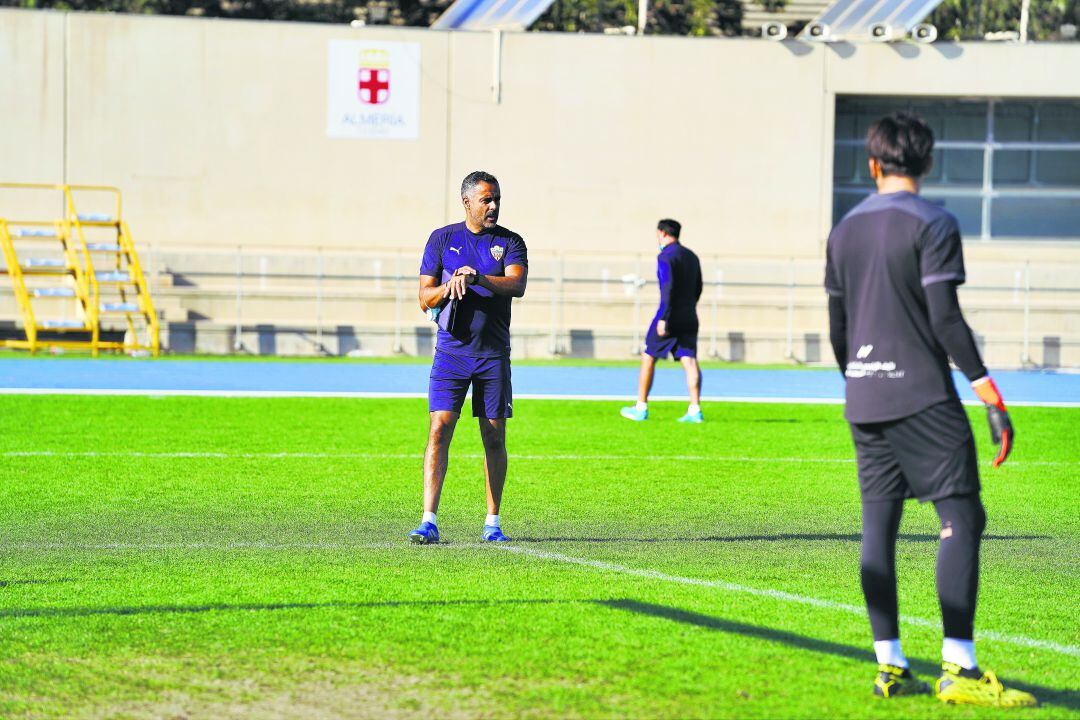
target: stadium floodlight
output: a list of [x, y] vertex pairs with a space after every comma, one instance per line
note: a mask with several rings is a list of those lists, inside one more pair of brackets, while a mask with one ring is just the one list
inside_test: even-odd
[[761, 29], [762, 37], [775, 41], [782, 41], [788, 36], [788, 28], [784, 23], [772, 21], [762, 24]]
[[883, 22], [871, 24], [868, 30], [870, 40], [877, 42], [892, 42], [895, 38], [894, 30], [891, 24]]
[[819, 42], [827, 42], [831, 41], [831, 30], [827, 24], [819, 22], [813, 22], [808, 25], [805, 30], [805, 34], [809, 40]]
[[938, 36], [938, 31], [934, 25], [927, 23], [921, 23], [914, 26], [910, 33], [911, 39], [917, 42], [929, 44], [935, 42]]

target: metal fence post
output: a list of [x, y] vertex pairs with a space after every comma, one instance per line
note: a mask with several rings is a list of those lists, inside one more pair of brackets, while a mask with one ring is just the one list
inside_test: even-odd
[[323, 343], [323, 329], [322, 312], [323, 290], [324, 260], [323, 251], [323, 247], [317, 247], [317, 254], [316, 302], [316, 349], [318, 353], [326, 353]]
[[712, 317], [711, 340], [711, 347], [710, 356], [716, 358], [720, 357], [718, 343], [719, 305], [719, 300], [722, 294], [723, 272], [720, 266], [719, 256], [715, 258], [716, 267], [715, 274], [716, 278], [715, 282], [714, 291], [712, 295]]
[[395, 319], [394, 342], [393, 352], [397, 354], [403, 354], [402, 334], [403, 332], [402, 323], [403, 293], [402, 262], [402, 253], [398, 251], [395, 258]]
[[558, 301], [559, 286], [557, 280], [557, 253], [554, 257], [551, 277], [550, 280], [550, 315], [549, 322], [550, 326], [549, 331], [550, 335], [549, 340], [549, 354], [553, 356], [557, 354], [557, 323]]
[[158, 259], [154, 243], [152, 242], [148, 244], [147, 255], [147, 266], [150, 270], [147, 277], [148, 290], [152, 298], [153, 297], [159, 285], [160, 278], [159, 274]]
[[234, 351], [239, 352], [243, 350], [242, 333], [243, 270], [243, 265], [242, 246], [237, 246], [236, 267], [236, 319], [234, 339]]
[[787, 299], [787, 313], [786, 342], [785, 357], [790, 360], [795, 360], [793, 345], [793, 323], [794, 301], [795, 279], [795, 271], [794, 258], [789, 258], [789, 275]]
[[1032, 363], [1030, 351], [1030, 300], [1031, 292], [1030, 261], [1026, 261], [1024, 269], [1024, 299], [1023, 322], [1023, 348], [1021, 362], [1026, 365]]
[[636, 355], [642, 351], [641, 338], [641, 289], [644, 283], [641, 273], [642, 269], [642, 256], [639, 252], [636, 256], [636, 262], [633, 285], [634, 301], [634, 322], [633, 320], [634, 333], [633, 348], [631, 354]]

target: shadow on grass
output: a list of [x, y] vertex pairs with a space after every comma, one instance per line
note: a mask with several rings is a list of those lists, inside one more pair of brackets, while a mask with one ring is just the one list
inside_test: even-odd
[[[869, 665], [877, 662], [873, 653], [864, 649], [781, 630], [729, 620], [671, 607], [632, 600], [604, 600], [597, 603], [610, 608], [654, 617], [765, 641], [778, 643], [801, 649], [865, 662]], [[1008, 686], [1032, 693], [1039, 699], [1040, 703], [1056, 705], [1074, 710], [1080, 709], [1080, 693], [1010, 680]], [[940, 665], [920, 660], [911, 660], [912, 669], [928, 679], [940, 675]], [[869, 678], [866, 690], [869, 697]]]
[[[0, 619], [33, 618], [74, 618], [96, 616], [128, 616], [162, 614], [195, 614], [217, 612], [253, 611], [262, 612], [328, 609], [369, 609], [410, 607], [430, 609], [444, 607], [591, 605], [648, 616], [810, 651], [865, 662], [870, 665], [876, 662], [873, 654], [865, 649], [776, 629], [711, 616], [667, 606], [626, 599], [610, 600], [494, 599], [445, 600], [296, 603], [217, 603], [194, 605], [170, 605], [0, 609]], [[1056, 705], [1074, 710], [1080, 709], [1080, 693], [1015, 681], [1010, 681], [1010, 686], [1033, 693], [1042, 703]], [[940, 671], [939, 665], [912, 659], [912, 669], [927, 678], [935, 677]]]
[[0, 619], [50, 617], [68, 618], [98, 616], [126, 616], [156, 614], [195, 614], [215, 612], [310, 610], [317, 609], [362, 609], [408, 607], [430, 608], [464, 606], [523, 605], [547, 605], [594, 601], [580, 601], [533, 599], [464, 599], [456, 600], [346, 602], [298, 603], [214, 603], [190, 605], [106, 606], [96, 607], [22, 608], [10, 608], [0, 609]]
[[64, 583], [75, 582], [75, 578], [60, 578], [56, 579], [29, 579], [7, 580], [0, 580], [0, 588], [29, 585], [42, 585]]
[[[858, 533], [782, 533], [770, 535], [746, 535], [691, 537], [648, 538], [618, 537], [572, 537], [568, 536], [552, 537], [514, 537], [515, 542], [528, 543], [557, 542], [602, 543], [722, 543], [757, 542], [811, 541], [822, 542], [834, 541], [845, 542], [861, 542], [862, 536]], [[983, 542], [990, 541], [1046, 540], [1054, 538], [1044, 535], [1003, 535], [987, 534], [982, 537]], [[910, 534], [900, 533], [898, 539], [903, 541], [921, 543], [938, 543], [939, 537], [935, 534]]]

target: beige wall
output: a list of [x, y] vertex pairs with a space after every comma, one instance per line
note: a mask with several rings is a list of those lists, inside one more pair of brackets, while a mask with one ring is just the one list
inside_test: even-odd
[[[501, 100], [493, 99], [494, 37], [486, 34], [0, 9], [0, 100], [6, 109], [0, 141], [0, 180], [106, 183], [121, 186], [137, 241], [164, 246], [195, 244], [354, 247], [419, 247], [432, 227], [458, 219], [456, 187], [464, 173], [483, 166], [501, 176], [505, 197], [504, 220], [538, 250], [649, 251], [654, 220], [667, 214], [684, 221], [687, 244], [707, 255], [818, 258], [830, 224], [833, 104], [836, 93], [989, 96], [1080, 96], [1080, 45], [809, 45], [760, 41], [524, 33], [503, 35]], [[333, 140], [325, 135], [327, 42], [349, 38], [417, 41], [422, 47], [421, 133], [418, 141]], [[1021, 253], [1036, 261], [1063, 257], [1080, 261], [1080, 245], [1023, 245]], [[1017, 247], [971, 244], [974, 260], [1016, 256]]]

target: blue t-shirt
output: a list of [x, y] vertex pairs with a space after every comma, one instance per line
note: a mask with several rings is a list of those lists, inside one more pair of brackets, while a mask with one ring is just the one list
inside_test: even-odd
[[[446, 282], [459, 267], [470, 266], [482, 275], [504, 276], [506, 267], [512, 265], [528, 267], [527, 248], [520, 236], [499, 225], [475, 235], [461, 222], [435, 230], [427, 240], [419, 274], [434, 277], [441, 283]], [[457, 307], [454, 325], [449, 329], [440, 324], [436, 346], [440, 352], [477, 357], [504, 357], [510, 354], [511, 297], [496, 294], [478, 285], [471, 285]]]

